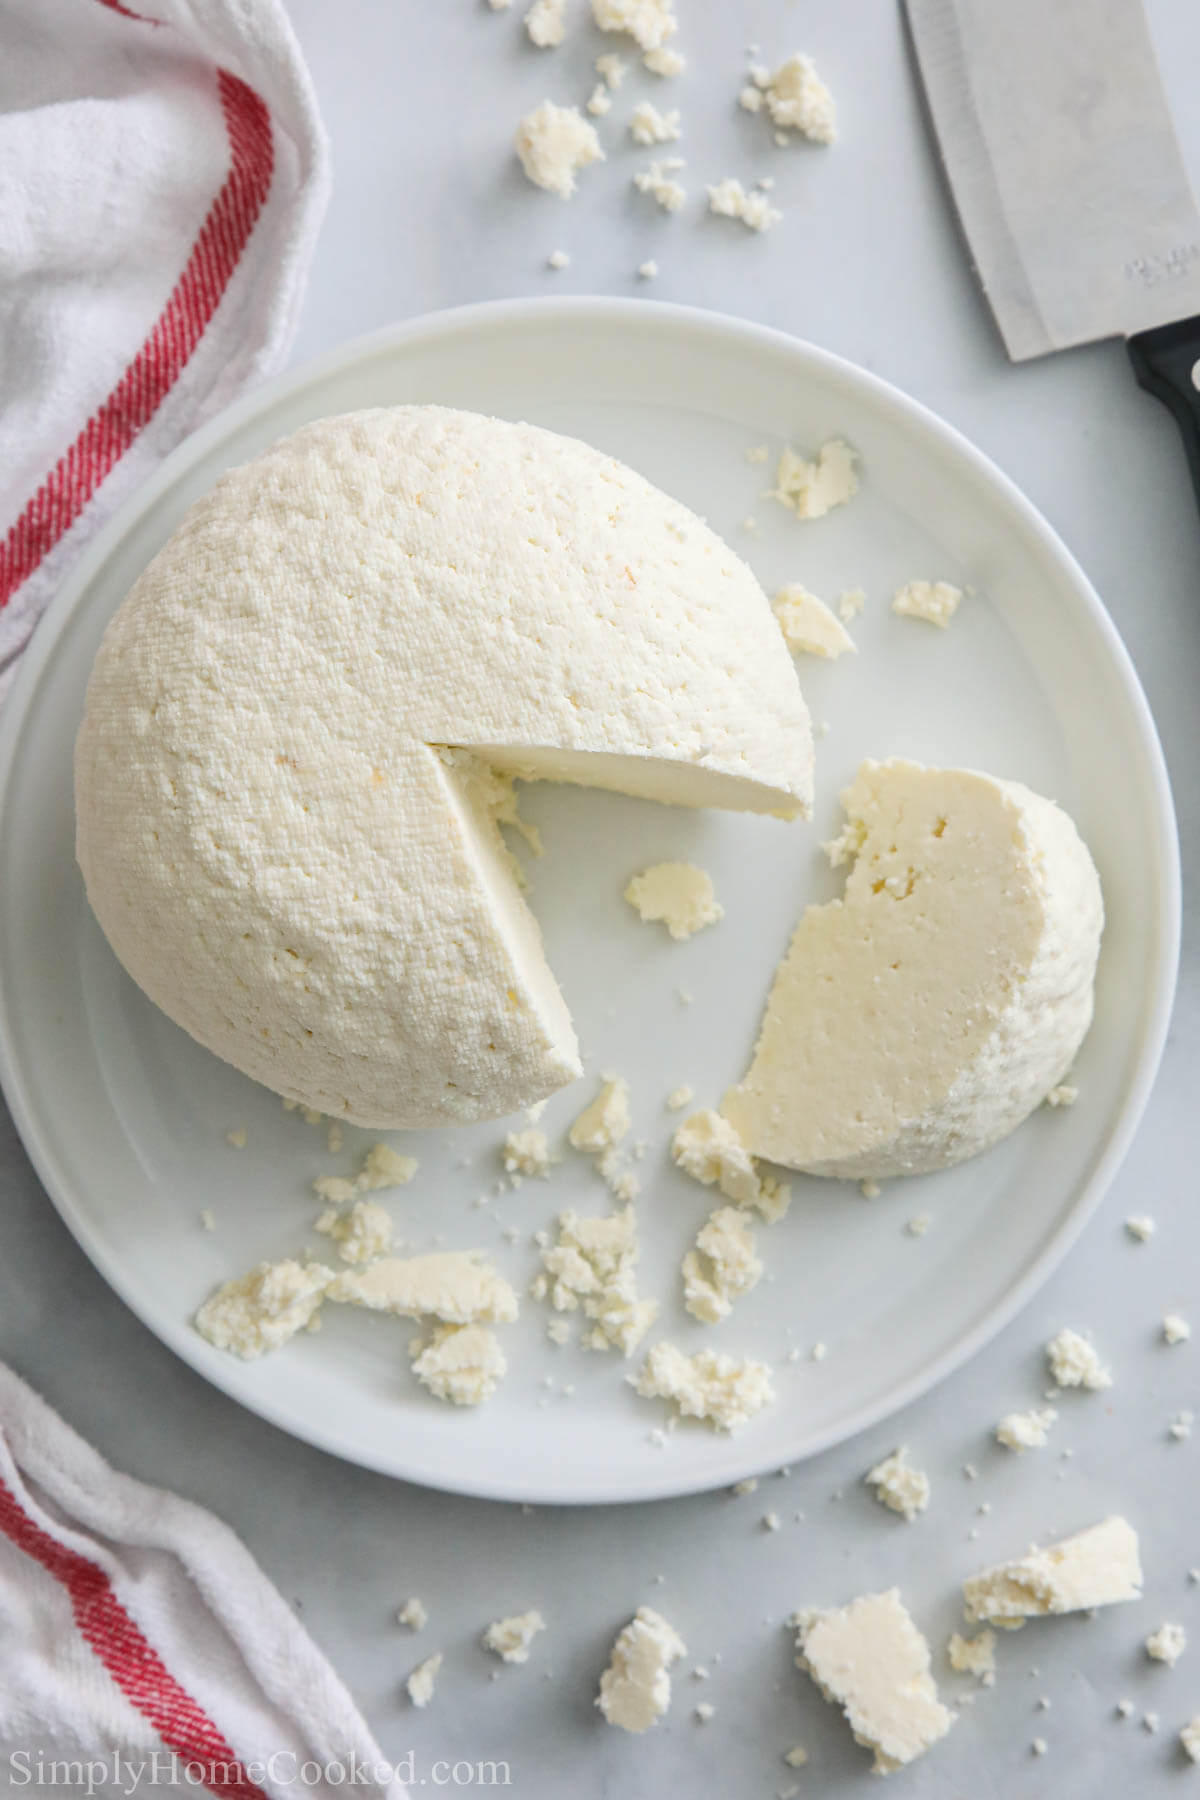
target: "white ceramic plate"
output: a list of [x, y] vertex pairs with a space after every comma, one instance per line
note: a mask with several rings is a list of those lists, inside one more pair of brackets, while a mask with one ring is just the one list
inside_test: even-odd
[[[0, 728], [0, 1073], [20, 1130], [52, 1199], [96, 1266], [153, 1331], [218, 1386], [289, 1431], [364, 1465], [449, 1490], [542, 1502], [625, 1501], [703, 1489], [806, 1456], [875, 1422], [954, 1369], [1015, 1313], [1068, 1247], [1110, 1179], [1143, 1109], [1165, 1034], [1178, 948], [1178, 862], [1168, 785], [1154, 728], [1124, 649], [1086, 580], [1039, 515], [979, 453], [922, 408], [849, 365], [777, 333], [690, 310], [608, 299], [472, 307], [374, 335], [252, 396], [190, 439], [107, 531], [43, 621]], [[429, 1400], [408, 1370], [410, 1325], [331, 1307], [321, 1332], [248, 1366], [214, 1351], [193, 1332], [189, 1316], [216, 1282], [314, 1241], [312, 1176], [350, 1170], [373, 1135], [349, 1130], [341, 1155], [328, 1154], [323, 1133], [188, 1040], [124, 976], [87, 910], [73, 856], [71, 749], [89, 666], [106, 619], [191, 501], [223, 471], [309, 419], [369, 404], [432, 401], [528, 420], [577, 435], [623, 458], [704, 515], [749, 559], [767, 588], [798, 577], [823, 596], [863, 586], [857, 657], [799, 668], [821, 737], [813, 825], [677, 810], [572, 788], [526, 788], [523, 809], [545, 836], [531, 897], [588, 1058], [588, 1079], [552, 1100], [543, 1122], [559, 1138], [605, 1069], [630, 1078], [641, 1160], [642, 1287], [662, 1300], [660, 1330], [690, 1349], [706, 1343], [771, 1360], [778, 1402], [731, 1438], [692, 1426], [662, 1435], [667, 1409], [634, 1396], [618, 1358], [548, 1343], [545, 1307], [529, 1299], [505, 1338], [511, 1372], [490, 1405], [469, 1413]], [[1040, 1113], [988, 1156], [934, 1177], [891, 1184], [872, 1202], [853, 1186], [796, 1178], [791, 1216], [759, 1236], [768, 1276], [715, 1331], [686, 1318], [679, 1299], [679, 1260], [716, 1197], [670, 1168], [665, 1094], [684, 1081], [708, 1104], [743, 1070], [771, 974], [802, 904], [838, 890], [817, 848], [838, 820], [837, 793], [864, 755], [983, 767], [1057, 798], [1074, 816], [1100, 867], [1108, 912], [1095, 1023], [1079, 1060], [1077, 1106]], [[586, 1160], [567, 1150], [551, 1179], [497, 1194], [501, 1123], [459, 1131], [404, 1134], [422, 1166], [412, 1186], [385, 1196], [410, 1247], [484, 1245], [523, 1292], [538, 1264], [530, 1235], [563, 1208], [607, 1211], [608, 1193]], [[814, 447], [837, 432], [862, 453], [862, 493], [824, 521], [802, 524], [763, 494], [772, 468], [746, 462], [750, 445]], [[620, 896], [630, 872], [663, 857], [693, 858], [712, 871], [727, 917], [682, 946], [636, 920]], [[947, 633], [890, 614], [891, 591], [911, 577], [946, 577], [972, 590]], [[919, 1211], [934, 1217], [922, 1239], [903, 1230]], [[225, 1143], [234, 1126], [249, 1133], [241, 1152]]]

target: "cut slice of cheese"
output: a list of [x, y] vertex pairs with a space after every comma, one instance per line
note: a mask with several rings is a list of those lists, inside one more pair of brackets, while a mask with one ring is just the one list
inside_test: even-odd
[[1058, 807], [1019, 784], [968, 771], [932, 769], [895, 760], [865, 763], [843, 795], [847, 827], [830, 850], [834, 862], [853, 860], [843, 898], [805, 911], [774, 982], [751, 1068], [722, 1107], [751, 1153], [812, 1173], [858, 1180], [930, 1171], [975, 1155], [1014, 1129], [1066, 1074], [1091, 1021], [1093, 981], [1104, 917], [1096, 868], [1070, 819]]
[[508, 1282], [490, 1265], [483, 1250], [434, 1252], [410, 1258], [383, 1256], [361, 1269], [337, 1274], [327, 1288], [327, 1298], [413, 1319], [431, 1315], [448, 1324], [511, 1322], [519, 1313], [518, 1298]]
[[796, 1664], [810, 1674], [826, 1700], [841, 1706], [856, 1741], [874, 1752], [873, 1772], [884, 1776], [912, 1762], [948, 1733], [956, 1718], [938, 1698], [927, 1641], [912, 1620], [896, 1588], [882, 1593], [864, 1595], [837, 1609], [803, 1611], [793, 1617], [798, 1627]]
[[809, 717], [768, 603], [748, 567], [695, 516], [608, 455], [537, 428], [434, 407], [397, 407], [317, 421], [216, 483], [148, 568], [107, 629], [92, 675], [76, 751], [77, 847], [93, 909], [120, 960], [153, 1001], [203, 1044], [291, 1100], [374, 1127], [434, 1125], [502, 1115], [542, 1098], [581, 1073], [574, 1032], [495, 822], [512, 788], [493, 774], [568, 781], [678, 804], [804, 815], [812, 798]]
[[1081, 1611], [1140, 1598], [1143, 1582], [1137, 1534], [1126, 1519], [1115, 1515], [1062, 1541], [1031, 1550], [1026, 1556], [984, 1570], [963, 1584], [967, 1620], [1016, 1628], [1028, 1618]]

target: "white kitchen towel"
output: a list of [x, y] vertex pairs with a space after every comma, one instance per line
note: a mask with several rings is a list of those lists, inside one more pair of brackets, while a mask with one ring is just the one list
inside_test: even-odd
[[280, 0], [0, 0], [0, 699], [41, 612], [80, 550], [110, 512], [195, 425], [281, 365], [291, 342], [311, 254], [329, 190], [328, 152], [307, 72]]
[[[302, 1800], [404, 1800], [406, 1791], [378, 1749], [342, 1683], [234, 1534], [204, 1509], [116, 1472], [10, 1370], [0, 1363], [0, 1790], [116, 1797], [168, 1788], [214, 1793], [223, 1800]], [[68, 1779], [62, 1768], [70, 1763], [85, 1771]]]

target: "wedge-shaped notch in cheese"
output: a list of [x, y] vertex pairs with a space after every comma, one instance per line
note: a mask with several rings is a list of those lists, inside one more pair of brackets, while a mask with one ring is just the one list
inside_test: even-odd
[[816, 1174], [858, 1180], [933, 1171], [976, 1154], [1011, 1132], [1066, 1075], [1092, 1018], [1094, 976], [1103, 921], [1100, 885], [1092, 860], [1072, 821], [1056, 805], [1014, 782], [966, 770], [941, 770], [896, 760], [864, 763], [843, 797], [847, 824], [829, 851], [834, 863], [852, 862], [843, 897], [805, 911], [774, 981], [751, 1067], [722, 1108], [752, 1154]]
[[811, 803], [811, 738], [807, 712], [768, 602], [750, 570], [700, 519], [607, 454], [531, 426], [419, 405], [362, 412], [313, 423], [222, 480], [195, 504], [110, 622], [93, 669], [76, 750], [77, 849], [93, 910], [120, 960], [153, 1001], [198, 1041], [277, 1092], [333, 1116], [377, 1127], [430, 1126], [500, 1116], [535, 1102], [581, 1074], [575, 1033], [495, 821], [512, 810], [511, 778], [568, 781], [671, 803], [803, 816]]
[[434, 1317], [452, 1325], [510, 1322], [518, 1317], [519, 1303], [513, 1288], [488, 1262], [484, 1251], [437, 1252], [410, 1258], [381, 1257], [362, 1269], [337, 1274], [327, 1287], [325, 1298], [409, 1318]]
[[965, 1581], [963, 1589], [967, 1619], [1014, 1629], [1032, 1617], [1081, 1611], [1141, 1597], [1142, 1580], [1137, 1533], [1123, 1517], [1113, 1515], [1093, 1527], [1010, 1562], [994, 1566]]
[[841, 1608], [797, 1613], [797, 1665], [810, 1675], [826, 1699], [842, 1707], [855, 1741], [874, 1752], [873, 1773], [887, 1774], [914, 1760], [949, 1732], [955, 1717], [940, 1701], [931, 1671], [929, 1646], [906, 1609], [896, 1588], [859, 1598]]

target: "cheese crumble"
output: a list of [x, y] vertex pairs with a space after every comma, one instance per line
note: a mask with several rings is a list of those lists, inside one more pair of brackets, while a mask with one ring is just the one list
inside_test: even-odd
[[1064, 1328], [1046, 1346], [1047, 1365], [1053, 1381], [1060, 1387], [1081, 1387], [1095, 1391], [1104, 1390], [1112, 1386], [1112, 1376], [1104, 1366], [1094, 1346], [1085, 1338], [1070, 1328]]
[[546, 1623], [540, 1611], [532, 1609], [522, 1614], [510, 1616], [491, 1623], [483, 1634], [483, 1646], [508, 1664], [523, 1664], [527, 1662], [534, 1637], [545, 1629]]
[[546, 1179], [558, 1160], [551, 1152], [546, 1133], [534, 1126], [520, 1132], [507, 1132], [502, 1149], [502, 1162], [507, 1173]]
[[736, 1299], [756, 1286], [763, 1272], [763, 1264], [756, 1254], [755, 1237], [740, 1208], [724, 1207], [714, 1212], [698, 1233], [695, 1248], [685, 1254], [682, 1265], [686, 1311], [706, 1323], [717, 1323], [727, 1317]]
[[678, 140], [681, 135], [680, 114], [677, 109], [663, 114], [651, 102], [642, 102], [634, 109], [629, 122], [630, 135], [635, 142], [643, 146], [651, 146]]
[[758, 191], [746, 191], [737, 177], [728, 177], [708, 187], [709, 213], [738, 220], [749, 229], [758, 233], [766, 232], [783, 217], [782, 213], [769, 202], [765, 193]]
[[416, 1376], [435, 1398], [461, 1406], [476, 1406], [489, 1398], [506, 1372], [507, 1363], [495, 1333], [482, 1324], [443, 1324], [435, 1327], [430, 1341], [420, 1349], [412, 1364]]
[[907, 1463], [907, 1446], [901, 1446], [868, 1471], [864, 1478], [881, 1504], [900, 1515], [908, 1522], [913, 1522], [929, 1503], [931, 1486], [928, 1475]]
[[703, 1350], [690, 1357], [671, 1343], [662, 1340], [652, 1347], [638, 1376], [629, 1378], [637, 1393], [644, 1398], [663, 1398], [675, 1404], [681, 1416], [704, 1420], [723, 1431], [735, 1431], [775, 1398], [768, 1366], [750, 1359], [738, 1360], [726, 1354]]
[[802, 653], [833, 661], [847, 652], [855, 653], [856, 645], [843, 625], [825, 603], [799, 583], [790, 583], [779, 589], [774, 598], [772, 605], [788, 648], [794, 655]]
[[1187, 1647], [1187, 1632], [1181, 1624], [1167, 1622], [1145, 1638], [1146, 1655], [1152, 1660], [1174, 1666]]
[[357, 1201], [347, 1211], [331, 1206], [315, 1222], [315, 1230], [331, 1238], [337, 1246], [339, 1256], [349, 1264], [363, 1264], [387, 1253], [392, 1247], [394, 1232], [393, 1223], [385, 1208], [375, 1202]]
[[664, 862], [649, 867], [631, 879], [624, 891], [624, 898], [645, 922], [663, 922], [673, 940], [682, 941], [723, 918], [725, 911], [716, 899], [711, 878], [705, 871], [692, 864], [680, 862]]
[[601, 31], [625, 34], [632, 37], [642, 51], [655, 51], [665, 46], [678, 29], [678, 22], [674, 15], [672, 0], [591, 0], [594, 23]]
[[514, 146], [524, 172], [532, 183], [567, 200], [574, 194], [577, 173], [594, 162], [604, 160], [604, 154], [594, 127], [580, 113], [577, 107], [561, 107], [547, 100], [520, 120], [515, 136]]
[[581, 1310], [592, 1325], [583, 1337], [584, 1348], [595, 1350], [618, 1349], [625, 1357], [633, 1352], [657, 1316], [657, 1302], [637, 1296], [636, 1271], [639, 1254], [635, 1210], [628, 1204], [621, 1212], [605, 1217], [582, 1218], [571, 1210], [559, 1216], [557, 1241], [542, 1250], [543, 1273], [535, 1278], [532, 1289], [535, 1298], [548, 1298], [557, 1314]]
[[993, 1630], [986, 1628], [970, 1638], [955, 1632], [947, 1642], [947, 1658], [955, 1672], [973, 1675], [987, 1685], [994, 1681], [996, 1636]]
[[[758, 111], [764, 103], [773, 125], [778, 128], [777, 137], [788, 130], [794, 130], [809, 141], [829, 145], [836, 140], [836, 109], [832, 94], [820, 77], [812, 60], [805, 55], [794, 54], [772, 73], [760, 68], [752, 69], [752, 85], [739, 96], [740, 103], [749, 111]], [[758, 105], [748, 98], [752, 94], [758, 94]]]
[[681, 1637], [661, 1614], [648, 1606], [639, 1606], [633, 1619], [619, 1633], [613, 1645], [608, 1667], [602, 1672], [596, 1704], [608, 1723], [635, 1734], [650, 1728], [668, 1709], [671, 1697], [670, 1667], [688, 1652]]
[[412, 1704], [418, 1708], [424, 1708], [433, 1698], [437, 1676], [443, 1661], [443, 1654], [439, 1652], [428, 1658], [414, 1669], [408, 1677], [405, 1685]]
[[955, 614], [963, 596], [962, 589], [943, 581], [913, 580], [898, 588], [890, 605], [894, 614], [922, 620], [944, 630]]
[[672, 157], [652, 162], [647, 170], [636, 172], [632, 181], [638, 191], [651, 197], [662, 210], [673, 213], [679, 211], [688, 199], [686, 191], [676, 178], [677, 172], [686, 166], [683, 159]]
[[536, 0], [524, 17], [524, 26], [530, 41], [537, 47], [557, 47], [564, 41], [566, 21], [566, 0]]
[[1015, 1412], [1006, 1415], [996, 1426], [995, 1433], [996, 1441], [1005, 1447], [1018, 1453], [1045, 1446], [1050, 1428], [1058, 1416], [1053, 1406], [1021, 1413]]
[[243, 1276], [224, 1283], [206, 1300], [195, 1315], [195, 1328], [214, 1346], [250, 1361], [283, 1345], [303, 1329], [312, 1326], [335, 1272], [317, 1262], [305, 1265], [289, 1258], [274, 1264], [264, 1262]]

